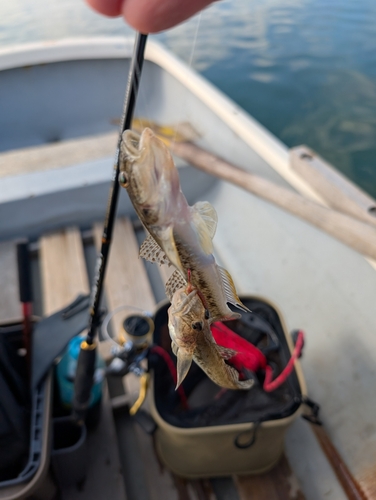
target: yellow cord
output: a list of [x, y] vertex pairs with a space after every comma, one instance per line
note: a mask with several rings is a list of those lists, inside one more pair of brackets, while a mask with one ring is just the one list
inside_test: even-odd
[[135, 415], [142, 405], [146, 398], [149, 380], [149, 375], [148, 373], [144, 373], [140, 378], [140, 390], [139, 395], [137, 399], [131, 408], [130, 407], [129, 413], [131, 416]]

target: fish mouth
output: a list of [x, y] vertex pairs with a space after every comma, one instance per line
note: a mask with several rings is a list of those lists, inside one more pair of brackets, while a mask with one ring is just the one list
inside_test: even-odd
[[134, 158], [135, 158], [139, 157], [140, 153], [141, 138], [139, 134], [137, 132], [130, 130], [126, 130], [123, 134], [123, 139], [127, 152], [128, 155]]
[[158, 166], [159, 162], [155, 160], [154, 142], [155, 136], [151, 130], [146, 128], [141, 134], [132, 130], [126, 130], [123, 134], [122, 150], [126, 158], [125, 167], [134, 197], [138, 205], [147, 211], [159, 202], [159, 188], [160, 174]]
[[[192, 301], [193, 297], [197, 295], [197, 290], [195, 289], [188, 294], [187, 295], [185, 290], [181, 290], [181, 294], [180, 292], [179, 297], [180, 299], [181, 295], [185, 295], [185, 296], [178, 304], [176, 308], [174, 308], [174, 314], [178, 314], [180, 313], [184, 314], [189, 311], [191, 301]], [[188, 311], [185, 310], [188, 309]]]
[[146, 128], [142, 131], [141, 136], [138, 132], [131, 130], [126, 130], [123, 134], [123, 139], [128, 155], [134, 158], [140, 158], [145, 150], [151, 146], [151, 142], [155, 136], [155, 135], [151, 129]]

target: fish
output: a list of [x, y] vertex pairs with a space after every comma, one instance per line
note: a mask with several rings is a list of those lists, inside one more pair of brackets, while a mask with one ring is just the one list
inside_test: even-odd
[[177, 357], [177, 389], [186, 377], [193, 359], [211, 380], [221, 387], [234, 390], [238, 389], [247, 390], [254, 386], [254, 379], [244, 380], [239, 380], [239, 374], [236, 369], [226, 364], [225, 360], [232, 358], [238, 353], [234, 350], [217, 345], [211, 332], [207, 312], [199, 296], [198, 291], [189, 284], [187, 287], [176, 290], [172, 298], [171, 305], [168, 310], [168, 327], [171, 340], [172, 351]]
[[196, 289], [210, 315], [210, 322], [240, 318], [240, 314], [232, 311], [227, 302], [243, 310], [248, 311], [239, 298], [233, 281], [228, 271], [217, 265], [213, 253], [213, 239], [217, 225], [217, 215], [215, 209], [209, 202], [201, 201], [190, 207], [181, 189], [178, 172], [169, 149], [148, 127], [140, 134], [129, 129], [123, 133], [119, 159], [120, 169], [119, 184], [126, 189], [137, 214], [149, 235], [140, 247], [140, 256], [149, 261], [174, 266], [175, 270], [166, 284], [166, 293], [171, 302], [175, 291], [186, 285], [189, 280]]

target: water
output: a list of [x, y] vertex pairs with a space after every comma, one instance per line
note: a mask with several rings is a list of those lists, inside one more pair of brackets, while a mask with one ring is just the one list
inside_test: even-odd
[[[220, 88], [290, 147], [300, 144], [309, 145], [369, 193], [376, 198], [376, 2], [371, 0], [271, 0], [226, 0], [215, 4], [188, 22], [156, 37]], [[0, 46], [32, 41], [63, 38], [69, 36], [108, 35], [124, 35], [133, 32], [119, 19], [107, 19], [93, 12], [80, 0], [0, 0]], [[197, 40], [194, 48], [192, 42], [197, 30]]]

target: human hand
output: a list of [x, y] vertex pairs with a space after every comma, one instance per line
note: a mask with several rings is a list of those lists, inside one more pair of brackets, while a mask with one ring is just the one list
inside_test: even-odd
[[138, 31], [145, 34], [158, 32], [172, 27], [187, 19], [211, 3], [216, 0], [86, 0], [89, 5], [98, 12], [107, 16], [114, 17], [122, 15], [128, 24]]

